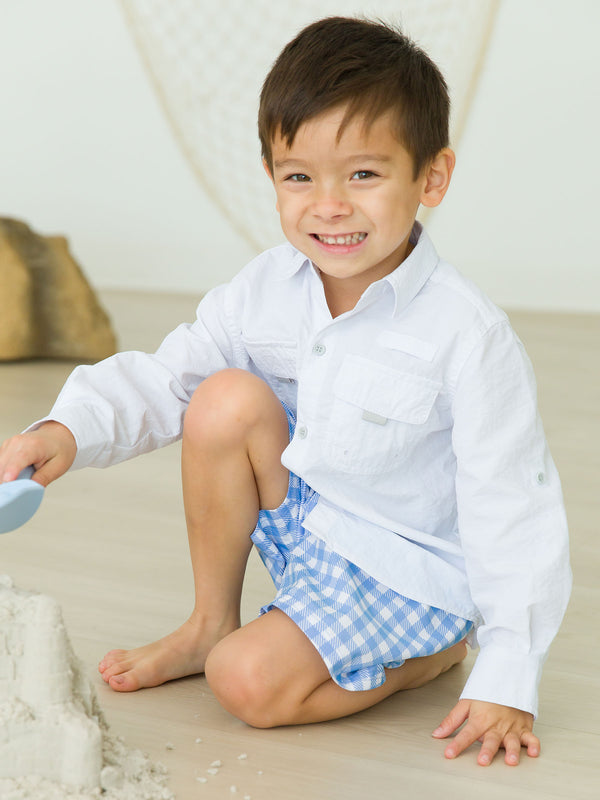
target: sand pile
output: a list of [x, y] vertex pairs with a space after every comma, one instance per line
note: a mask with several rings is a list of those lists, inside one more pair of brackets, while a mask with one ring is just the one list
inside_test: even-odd
[[173, 795], [166, 787], [166, 770], [160, 765], [153, 764], [141, 752], [128, 750], [121, 739], [111, 735], [94, 692], [70, 643], [58, 604], [51, 597], [15, 588], [9, 576], [0, 576], [0, 797], [4, 800], [36, 799], [41, 800], [85, 800], [102, 797], [106, 800], [172, 800]]

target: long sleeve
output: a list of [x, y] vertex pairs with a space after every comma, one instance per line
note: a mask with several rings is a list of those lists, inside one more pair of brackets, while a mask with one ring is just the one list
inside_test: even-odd
[[471, 595], [484, 620], [477, 633], [480, 652], [462, 696], [502, 704], [537, 713], [537, 687], [548, 648], [560, 625], [568, 600], [571, 582], [567, 529], [559, 478], [548, 449], [537, 409], [535, 383], [531, 366], [520, 342], [507, 323], [497, 323], [487, 332], [471, 353], [459, 376], [454, 403], [453, 446], [457, 461], [456, 486], [459, 530]]
[[[235, 347], [235, 330], [227, 324], [233, 315], [228, 312], [228, 287], [224, 286], [211, 291], [199, 305], [195, 323], [181, 325], [168, 335], [154, 354], [133, 351], [120, 353], [94, 365], [77, 367], [68, 379], [47, 418], [59, 421], [71, 430], [77, 442], [77, 454], [73, 468], [88, 466], [104, 467], [169, 444], [181, 436], [185, 411], [194, 391], [203, 378], [221, 369], [234, 365], [247, 366], [240, 362], [239, 348]], [[45, 419], [30, 427], [35, 428]]]

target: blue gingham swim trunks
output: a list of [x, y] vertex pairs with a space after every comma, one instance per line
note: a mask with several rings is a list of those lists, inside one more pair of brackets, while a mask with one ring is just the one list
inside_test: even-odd
[[[344, 689], [355, 691], [374, 689], [386, 681], [384, 669], [400, 667], [406, 659], [434, 654], [463, 640], [472, 627], [471, 622], [439, 609], [416, 602], [393, 591], [329, 548], [327, 544], [304, 528], [302, 522], [318, 500], [318, 495], [297, 475], [290, 473], [287, 498], [278, 509], [260, 511], [257, 525], [251, 537], [278, 590], [274, 600], [260, 609], [261, 615], [276, 607], [288, 615], [310, 640], [323, 659], [333, 680]], [[294, 414], [285, 406], [291, 438], [295, 425]]]

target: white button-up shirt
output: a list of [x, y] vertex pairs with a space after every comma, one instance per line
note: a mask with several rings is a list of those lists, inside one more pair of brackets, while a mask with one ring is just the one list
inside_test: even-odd
[[372, 576], [403, 595], [475, 621], [480, 651], [462, 696], [537, 712], [537, 688], [543, 661], [565, 611], [570, 589], [567, 531], [559, 478], [549, 452], [537, 410], [535, 381], [529, 361], [505, 314], [450, 265], [441, 260], [418, 223], [413, 232], [414, 251], [393, 273], [369, 286], [353, 310], [332, 319], [317, 270], [303, 254], [286, 244], [259, 255], [230, 282], [209, 292], [199, 305], [195, 323], [181, 325], [167, 337], [155, 354], [122, 353], [93, 366], [80, 366], [72, 373], [49, 416], [71, 428], [79, 448], [74, 466], [106, 466], [169, 443], [181, 437], [183, 417], [192, 394], [203, 378], [226, 367], [240, 367], [259, 375], [297, 414], [296, 432], [281, 460], [321, 495], [304, 526]]

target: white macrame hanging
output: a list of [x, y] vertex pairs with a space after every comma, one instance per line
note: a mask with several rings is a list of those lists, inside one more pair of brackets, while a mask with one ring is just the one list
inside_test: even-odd
[[318, 18], [334, 15], [357, 15], [398, 24], [430, 54], [443, 71], [450, 88], [453, 108], [451, 130], [454, 145], [462, 129], [499, 0], [374, 0], [365, 3], [354, 0], [219, 0], [120, 0], [128, 23], [181, 148], [210, 197], [226, 215], [234, 227], [258, 252], [283, 239], [274, 205], [274, 192], [262, 169], [256, 122], [259, 95], [263, 79], [282, 48], [303, 26]]

